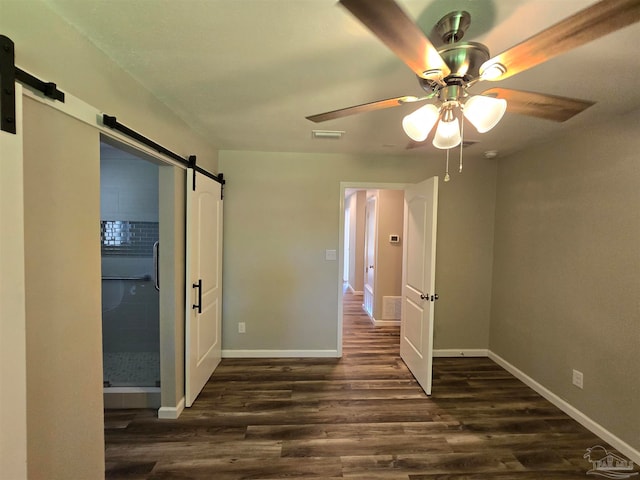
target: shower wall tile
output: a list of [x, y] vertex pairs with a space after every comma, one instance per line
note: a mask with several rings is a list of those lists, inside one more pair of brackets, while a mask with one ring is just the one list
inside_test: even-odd
[[129, 327], [121, 330], [120, 344], [123, 352], [154, 352], [159, 350], [159, 335], [157, 331], [155, 332], [145, 328], [135, 328]]
[[[102, 293], [103, 360], [105, 379], [118, 386], [154, 386], [159, 379], [159, 294], [154, 288], [153, 244], [159, 240], [158, 191], [158, 166], [112, 148], [101, 148], [101, 209]], [[122, 280], [121, 277], [134, 277], [136, 280]], [[141, 361], [146, 358], [154, 361]]]
[[159, 198], [158, 181], [158, 165], [125, 154], [123, 158], [102, 158], [100, 167], [101, 177], [101, 220], [108, 220], [147, 221], [158, 222], [158, 202]]
[[124, 256], [151, 257], [153, 254], [153, 245], [159, 238], [159, 226], [158, 222], [143, 222], [119, 220], [103, 220], [100, 222], [101, 244], [101, 252], [103, 256]]
[[[151, 281], [111, 280], [103, 282], [103, 296], [108, 302], [103, 301], [102, 323], [103, 327], [103, 349], [104, 353], [125, 352], [159, 352], [159, 309], [158, 294]], [[104, 295], [112, 295], [107, 299]], [[114, 290], [108, 292], [106, 288]]]
[[[101, 210], [104, 212], [118, 212], [118, 188], [112, 188], [101, 186]], [[105, 219], [104, 214], [102, 214], [100, 218]]]

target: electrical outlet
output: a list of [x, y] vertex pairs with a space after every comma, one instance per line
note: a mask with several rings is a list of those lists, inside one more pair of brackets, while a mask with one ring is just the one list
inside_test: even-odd
[[245, 322], [239, 322], [238, 325], [238, 333], [242, 334], [245, 333], [246, 333], [246, 326]]
[[577, 386], [577, 387], [582, 389], [583, 387], [583, 373], [574, 369], [573, 371], [572, 380], [573, 385]]

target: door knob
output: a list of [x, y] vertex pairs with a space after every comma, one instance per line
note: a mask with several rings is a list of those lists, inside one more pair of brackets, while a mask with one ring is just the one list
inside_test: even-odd
[[369, 268], [372, 269], [375, 267], [372, 265], [370, 265]]
[[420, 297], [422, 300], [427, 300], [429, 299], [429, 295], [427, 292], [427, 295], [421, 294]]

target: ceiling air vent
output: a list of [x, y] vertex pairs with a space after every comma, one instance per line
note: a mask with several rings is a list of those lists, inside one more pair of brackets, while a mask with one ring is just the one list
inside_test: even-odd
[[317, 139], [332, 139], [337, 140], [341, 139], [345, 132], [346, 131], [341, 131], [319, 130], [312, 130], [312, 138]]

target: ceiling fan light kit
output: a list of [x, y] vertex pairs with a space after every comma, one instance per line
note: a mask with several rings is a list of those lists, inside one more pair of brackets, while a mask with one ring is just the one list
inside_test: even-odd
[[419, 142], [424, 141], [438, 120], [440, 115], [439, 109], [434, 104], [426, 104], [403, 118], [402, 125], [405, 132], [412, 140]]
[[453, 148], [461, 143], [462, 139], [460, 131], [460, 122], [454, 112], [455, 105], [453, 102], [449, 102], [441, 107], [441, 116], [434, 137], [433, 144], [436, 148], [445, 149]]
[[441, 92], [454, 92], [452, 98], [445, 101], [439, 108], [432, 104], [428, 104], [411, 113], [403, 118], [402, 124], [404, 132], [413, 140], [419, 142], [424, 141], [437, 122], [438, 125], [432, 144], [437, 148], [442, 149], [453, 148], [462, 142], [459, 117], [460, 112], [471, 122], [479, 133], [484, 133], [492, 129], [502, 118], [507, 108], [507, 100], [481, 95], [472, 96], [463, 104], [460, 97], [467, 96], [466, 90], [452, 87], [444, 87]]
[[463, 114], [471, 122], [479, 133], [484, 133], [492, 129], [501, 120], [507, 109], [507, 100], [480, 95], [476, 95], [468, 99], [464, 106]]
[[448, 177], [448, 150], [460, 144], [460, 171], [462, 166], [464, 117], [481, 133], [487, 132], [499, 123], [506, 111], [563, 123], [594, 104], [590, 101], [504, 88], [492, 88], [478, 95], [469, 96], [468, 89], [481, 81], [498, 81], [525, 71], [561, 54], [640, 21], [640, 0], [600, 0], [493, 57], [485, 45], [475, 42], [460, 42], [471, 24], [471, 15], [465, 11], [452, 11], [438, 21], [433, 30], [440, 38], [439, 49], [432, 42], [394, 0], [339, 0], [341, 4], [400, 58], [417, 75], [420, 86], [428, 93], [423, 97], [398, 97], [345, 108], [307, 117], [310, 121], [321, 122], [360, 113], [399, 106], [409, 101], [424, 101], [436, 98], [437, 104], [430, 103], [405, 116], [402, 121], [403, 130], [414, 141], [423, 142], [435, 127], [433, 146], [447, 150], [447, 181]]

